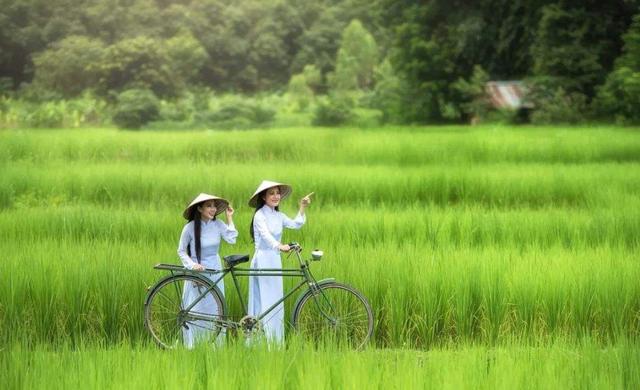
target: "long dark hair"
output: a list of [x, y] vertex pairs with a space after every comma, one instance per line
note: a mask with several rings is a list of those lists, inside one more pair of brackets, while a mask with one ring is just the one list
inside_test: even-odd
[[[200, 213], [197, 208], [206, 202], [202, 202], [195, 205], [193, 205], [189, 213], [189, 221], [193, 221], [194, 228], [194, 232], [196, 255], [196, 259], [199, 265], [201, 262], [201, 224]], [[190, 244], [187, 247], [187, 254], [191, 257]], [[215, 220], [216, 216], [212, 219]], [[216, 203], [216, 207], [218, 206]]]
[[[254, 228], [253, 227], [254, 223], [255, 213], [262, 208], [265, 204], [263, 197], [268, 189], [266, 189], [258, 194], [256, 207], [252, 218], [249, 231], [250, 231], [250, 237], [252, 238], [252, 242], [255, 242], [254, 232]], [[276, 206], [274, 210], [279, 211], [279, 206]]]

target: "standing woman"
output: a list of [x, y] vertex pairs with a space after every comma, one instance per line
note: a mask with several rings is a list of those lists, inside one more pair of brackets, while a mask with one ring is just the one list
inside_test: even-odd
[[[291, 186], [271, 181], [262, 181], [249, 201], [250, 206], [255, 207], [255, 211], [250, 229], [251, 236], [255, 244], [255, 252], [251, 264], [251, 268], [283, 268], [279, 251], [288, 252], [291, 247], [281, 242], [283, 228], [300, 229], [305, 222], [305, 209], [310, 203], [309, 195], [301, 199], [299, 206], [299, 212], [293, 220], [278, 210], [280, 202], [292, 192]], [[283, 297], [283, 281], [281, 276], [249, 277], [249, 288], [248, 315], [257, 316], [262, 312], [270, 307]], [[284, 342], [284, 304], [280, 303], [263, 321], [263, 326], [267, 340], [279, 343]]]
[[[177, 252], [186, 269], [201, 271], [207, 268], [219, 270], [222, 268], [218, 252], [222, 238], [229, 244], [235, 244], [238, 233], [233, 223], [232, 218], [234, 211], [227, 200], [210, 194], [200, 193], [187, 207], [182, 214], [189, 222], [183, 227]], [[183, 328], [183, 340], [186, 348], [192, 348], [198, 340], [206, 339], [211, 329], [211, 324], [205, 321], [197, 320], [187, 323], [188, 328]], [[208, 297], [197, 303], [192, 310], [199, 312], [212, 314], [216, 312], [216, 303], [212, 298]], [[183, 291], [183, 305], [187, 306], [199, 296], [196, 286], [190, 282], [186, 282]], [[216, 215], [226, 212], [227, 224], [217, 219]], [[216, 284], [224, 296], [224, 285], [222, 279]], [[224, 339], [224, 332], [219, 332], [218, 343]], [[204, 274], [210, 279], [211, 274]]]

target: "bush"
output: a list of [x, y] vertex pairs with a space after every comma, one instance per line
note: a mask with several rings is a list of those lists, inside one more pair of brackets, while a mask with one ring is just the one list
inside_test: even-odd
[[176, 122], [190, 122], [192, 116], [194, 111], [193, 102], [189, 99], [180, 99], [173, 101], [167, 101], [163, 100], [160, 104], [160, 116], [161, 120], [165, 121]]
[[296, 107], [296, 111], [301, 112], [305, 111], [308, 107], [312, 101], [314, 97], [312, 89], [307, 85], [307, 82], [303, 74], [292, 75], [288, 87], [288, 92], [290, 97], [292, 101]]
[[67, 113], [64, 126], [67, 127], [81, 127], [85, 125], [101, 125], [105, 123], [108, 123], [111, 117], [108, 106], [105, 100], [98, 99], [89, 94], [84, 94], [82, 97], [67, 101]]
[[599, 89], [594, 104], [598, 113], [604, 117], [614, 117], [619, 124], [640, 124], [640, 89], [640, 14], [636, 14], [629, 29], [623, 36], [624, 41], [623, 54], [616, 60], [615, 69], [608, 76], [603, 86]]
[[535, 124], [567, 123], [572, 124], [583, 122], [588, 115], [587, 99], [585, 95], [580, 93], [567, 93], [563, 88], [557, 88], [554, 93], [544, 94], [536, 93], [532, 99], [535, 107], [531, 115], [531, 122]]
[[35, 55], [33, 60], [35, 71], [34, 84], [46, 89], [60, 93], [63, 97], [74, 97], [79, 95], [85, 90], [96, 86], [99, 79], [97, 68], [104, 60], [105, 45], [99, 40], [81, 36], [69, 36], [53, 44], [47, 49]]
[[528, 108], [513, 109], [506, 108], [501, 109], [497, 109], [488, 111], [479, 119], [485, 123], [492, 123], [497, 124], [512, 125], [526, 123], [530, 121], [530, 116]]
[[27, 115], [24, 117], [23, 124], [28, 127], [43, 128], [55, 128], [62, 127], [66, 110], [66, 105], [63, 101], [59, 104], [54, 101], [40, 104], [34, 104]]
[[346, 123], [352, 119], [354, 105], [353, 101], [347, 98], [339, 98], [334, 96], [323, 100], [318, 103], [312, 120], [312, 125], [317, 126], [338, 126]]
[[619, 124], [640, 124], [640, 84], [640, 72], [636, 72], [626, 67], [621, 67], [610, 74], [604, 86], [599, 89], [597, 97], [594, 104], [601, 115], [607, 117], [614, 117]]
[[347, 125], [359, 128], [373, 128], [381, 126], [384, 122], [384, 115], [382, 111], [376, 109], [362, 108], [355, 108], [351, 117]]
[[0, 128], [28, 127], [35, 128], [53, 128], [62, 127], [67, 128], [71, 127], [76, 128], [88, 125], [101, 125], [111, 120], [105, 101], [96, 99], [88, 95], [72, 100], [55, 100], [44, 102], [36, 102], [23, 99], [0, 98]]
[[475, 65], [471, 77], [467, 80], [460, 78], [452, 85], [453, 89], [461, 96], [463, 102], [460, 105], [460, 109], [467, 120], [481, 120], [486, 118], [492, 109], [492, 105], [485, 89], [486, 84], [489, 80], [489, 76], [480, 65]]
[[133, 89], [122, 92], [118, 95], [116, 111], [113, 117], [113, 121], [119, 128], [138, 129], [149, 122], [159, 118], [159, 114], [160, 104], [154, 93], [146, 89]]
[[260, 127], [264, 127], [272, 122], [275, 116], [275, 110], [263, 106], [263, 105], [249, 101], [236, 100], [234, 101], [225, 101], [219, 106], [216, 109], [202, 113], [196, 114], [196, 122], [200, 123], [209, 127], [223, 129], [246, 129]]
[[163, 41], [142, 36], [133, 38], [123, 39], [108, 47], [104, 51], [104, 60], [97, 65], [96, 71], [99, 76], [97, 92], [107, 97], [112, 91], [122, 92], [131, 89], [150, 89], [156, 96], [165, 97], [175, 97], [182, 86], [182, 81], [171, 60]]
[[382, 113], [381, 123], [391, 123], [398, 124], [407, 122], [405, 112], [408, 101], [407, 96], [408, 87], [405, 80], [399, 76], [388, 58], [376, 68], [375, 78], [376, 83], [372, 94], [367, 97], [368, 102], [363, 102], [365, 107], [375, 108], [380, 110]]
[[11, 78], [9, 77], [0, 77], [0, 97], [9, 97], [13, 95], [13, 82]]
[[20, 86], [15, 95], [16, 98], [23, 101], [27, 101], [33, 103], [44, 103], [52, 101], [59, 101], [64, 99], [64, 96], [59, 92], [49, 89], [45, 88], [40, 84], [35, 83], [21, 83]]

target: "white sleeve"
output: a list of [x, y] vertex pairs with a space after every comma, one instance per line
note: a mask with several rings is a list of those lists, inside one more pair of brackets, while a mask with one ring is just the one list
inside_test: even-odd
[[192, 229], [189, 227], [193, 224], [186, 224], [183, 229], [180, 238], [179, 247], [178, 245], [177, 253], [183, 264], [185, 268], [191, 270], [196, 263], [188, 256], [187, 251], [187, 246], [191, 244], [192, 238]]
[[235, 244], [238, 236], [238, 232], [235, 227], [233, 223], [228, 224], [228, 225], [223, 222], [219, 220], [216, 220], [223, 240], [230, 244]]
[[293, 220], [288, 217], [283, 213], [281, 213], [283, 218], [283, 225], [288, 228], [291, 229], [299, 229], [303, 226], [306, 221], [306, 219], [305, 215], [301, 215], [299, 212]]
[[255, 213], [253, 225], [254, 229], [254, 236], [257, 231], [261, 238], [266, 241], [268, 245], [272, 248], [277, 250], [281, 244], [273, 236], [269, 230], [265, 216], [259, 211]]

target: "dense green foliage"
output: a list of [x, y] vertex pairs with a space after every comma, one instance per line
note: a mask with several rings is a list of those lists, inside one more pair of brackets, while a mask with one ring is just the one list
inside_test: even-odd
[[560, 0], [518, 1], [491, 0], [476, 2], [437, 0], [427, 2], [387, 0], [384, 18], [395, 32], [393, 44], [394, 64], [408, 80], [409, 93], [415, 103], [405, 106], [405, 116], [414, 120], [435, 121], [458, 118], [459, 106], [467, 101], [450, 87], [460, 78], [469, 79], [475, 65], [479, 65], [494, 79], [514, 79], [533, 78], [530, 82], [550, 90], [544, 96], [554, 96], [558, 87], [569, 93], [582, 93], [589, 102], [594, 96], [594, 91], [612, 69], [613, 62], [620, 54], [622, 38], [640, 4], [636, 1], [584, 1], [578, 5], [573, 2]]
[[624, 40], [623, 55], [616, 62], [615, 70], [608, 77], [604, 86], [600, 89], [597, 103], [605, 115], [615, 116], [618, 121], [622, 123], [629, 123], [640, 124], [640, 90], [640, 14], [635, 16], [632, 24], [628, 31], [624, 36]]
[[131, 89], [125, 91], [118, 95], [117, 102], [116, 111], [113, 118], [114, 123], [121, 127], [129, 129], [138, 129], [142, 126], [151, 121], [158, 118], [159, 114], [159, 102], [152, 91], [144, 89]]
[[56, 91], [67, 97], [77, 96], [85, 90], [96, 86], [101, 78], [96, 65], [103, 61], [104, 46], [101, 41], [90, 39], [84, 36], [70, 36], [52, 44], [50, 49], [37, 54], [34, 59], [34, 66], [41, 71], [37, 72], [35, 83], [47, 89]]
[[[164, 80], [175, 94], [180, 85], [170, 85], [176, 78], [191, 84], [203, 84], [221, 91], [254, 91], [274, 88], [286, 84], [291, 74], [301, 71], [305, 65], [316, 65], [325, 73], [333, 69], [341, 32], [352, 19], [359, 18], [366, 24], [373, 25], [373, 12], [367, 2], [360, 0], [305, 2], [290, 0], [267, 2], [252, 0], [224, 1], [220, 0], [190, 1], [175, 3], [158, 0], [137, 0], [126, 2], [93, 0], [80, 2], [73, 0], [43, 2], [7, 1], [0, 2], [0, 32], [1, 40], [0, 77], [9, 77], [14, 85], [42, 78], [46, 87], [59, 87], [72, 94], [71, 86], [61, 85], [69, 71], [62, 69], [56, 59], [69, 54], [63, 61], [70, 63], [75, 59], [82, 60], [72, 65], [83, 78], [102, 70], [106, 75], [100, 85], [115, 89], [137, 77], [157, 84], [168, 71], [172, 77]], [[40, 53], [41, 60], [32, 61], [32, 55]], [[83, 55], [84, 48], [93, 49]]]
[[317, 104], [312, 122], [315, 126], [338, 126], [346, 124], [353, 116], [354, 103], [349, 97], [332, 95], [328, 98], [321, 101]]
[[198, 122], [207, 124], [211, 127], [225, 129], [243, 129], [256, 128], [267, 125], [274, 120], [275, 110], [263, 106], [259, 104], [249, 102], [240, 99], [224, 103], [215, 110], [197, 114]]
[[[472, 81], [475, 69], [482, 69], [489, 80], [524, 80], [536, 91], [529, 99], [539, 113], [530, 119], [538, 123], [615, 119], [622, 123], [636, 123], [637, 69], [628, 59], [636, 56], [633, 42], [638, 29], [631, 22], [640, 9], [639, 0], [585, 1], [578, 3], [565, 0], [500, 0], [466, 1], [326, 0], [310, 3], [306, 1], [213, 0], [173, 3], [160, 0], [134, 0], [129, 2], [61, 0], [42, 2], [0, 0], [0, 93], [44, 101], [59, 98], [74, 98], [89, 91], [113, 103], [113, 95], [132, 88], [150, 89], [160, 98], [173, 100], [203, 86], [216, 93], [292, 92], [297, 112], [314, 111], [313, 103], [317, 94], [355, 92], [359, 109], [379, 109], [384, 122], [400, 123], [461, 121], [494, 115], [487, 109], [478, 110], [477, 98], [458, 89], [460, 80]], [[310, 66], [319, 73], [309, 94], [299, 76]], [[178, 127], [193, 128], [193, 122], [182, 122]], [[359, 99], [370, 90], [374, 95]]]
[[358, 20], [353, 20], [345, 29], [342, 35], [339, 49], [337, 55], [335, 71], [330, 77], [332, 89], [336, 91], [349, 91], [361, 89], [368, 89], [372, 87], [374, 70], [379, 61], [378, 56], [378, 49], [374, 39]]
[[461, 105], [461, 111], [459, 115], [465, 115], [471, 118], [485, 118], [491, 109], [491, 105], [490, 100], [485, 91], [485, 86], [489, 79], [488, 75], [480, 66], [476, 66], [470, 79], [468, 80], [460, 79], [453, 84], [453, 88], [459, 93], [466, 102]]
[[94, 126], [103, 126], [111, 121], [111, 108], [107, 105], [106, 101], [89, 96], [84, 96], [80, 98], [65, 100], [55, 100], [38, 103], [26, 100], [0, 98], [0, 128], [18, 128], [22, 127], [35, 128], [56, 128], [63, 127], [72, 128]]

